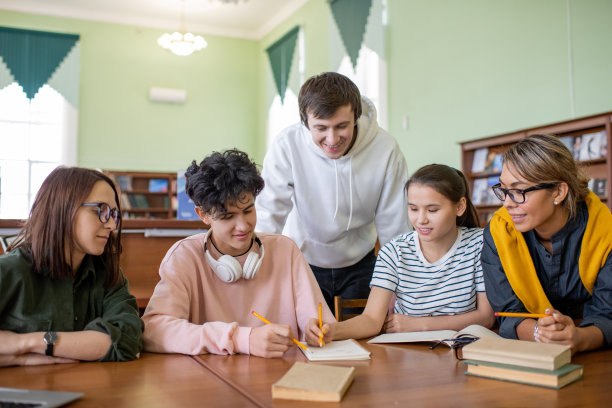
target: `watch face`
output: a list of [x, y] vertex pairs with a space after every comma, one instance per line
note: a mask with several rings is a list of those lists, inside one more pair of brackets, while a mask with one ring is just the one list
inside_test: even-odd
[[54, 344], [57, 340], [58, 337], [56, 332], [52, 331], [50, 331], [45, 333], [43, 338], [46, 344]]

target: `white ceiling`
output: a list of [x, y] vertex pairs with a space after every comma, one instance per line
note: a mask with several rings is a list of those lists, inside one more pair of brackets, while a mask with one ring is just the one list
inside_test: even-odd
[[[105, 22], [164, 29], [165, 30], [178, 30], [181, 25], [181, 14], [182, 0], [0, 0], [0, 9]], [[220, 0], [184, 0], [185, 18], [185, 30], [201, 34], [209, 34], [254, 39], [260, 39], [277, 25], [305, 4], [308, 0], [241, 0], [236, 4], [225, 4]]]

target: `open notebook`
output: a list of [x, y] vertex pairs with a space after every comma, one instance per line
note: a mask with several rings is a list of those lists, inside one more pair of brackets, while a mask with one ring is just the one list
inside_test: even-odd
[[35, 390], [8, 388], [0, 388], [0, 406], [9, 406], [40, 407], [48, 408], [55, 407], [59, 407], [69, 403], [83, 396], [82, 393]]
[[300, 349], [310, 361], [315, 361], [349, 360], [361, 360], [370, 359], [370, 352], [365, 349], [354, 340], [350, 339], [349, 340], [335, 341], [329, 342], [323, 347], [309, 346], [307, 350]]
[[[500, 336], [494, 332], [480, 325], [471, 325], [459, 331], [447, 330], [412, 332], [390, 333], [382, 334], [368, 341], [368, 343], [399, 343], [422, 342], [436, 342], [457, 337], [458, 335], [465, 334], [469, 334], [478, 337], [478, 338], [489, 337], [499, 338]], [[450, 347], [451, 342], [441, 342]]]

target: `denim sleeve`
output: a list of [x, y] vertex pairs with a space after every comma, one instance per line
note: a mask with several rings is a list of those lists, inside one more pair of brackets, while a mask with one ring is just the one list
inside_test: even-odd
[[604, 347], [608, 348], [612, 347], [612, 252], [611, 252], [602, 268], [599, 272], [593, 289], [592, 298], [584, 305], [583, 314], [583, 319], [580, 325], [582, 327], [593, 325], [600, 329], [604, 336]]
[[[500, 259], [493, 239], [487, 224], [483, 236], [484, 240], [483, 247], [481, 254], [481, 261], [486, 293], [489, 303], [495, 312], [527, 312], [525, 307], [515, 294], [507, 278]], [[516, 328], [525, 318], [507, 317], [498, 317], [499, 328], [499, 332], [502, 337], [513, 339], [518, 339]]]

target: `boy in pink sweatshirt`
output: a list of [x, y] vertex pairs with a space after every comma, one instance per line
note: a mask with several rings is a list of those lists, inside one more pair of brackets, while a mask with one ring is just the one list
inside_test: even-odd
[[[195, 204], [196, 211], [203, 222], [211, 226], [209, 233], [195, 235], [179, 241], [170, 248], [160, 266], [160, 280], [145, 311], [144, 347], [146, 351], [189, 354], [194, 355], [207, 353], [222, 354], [244, 353], [265, 357], [281, 357], [293, 344], [291, 337], [303, 339], [306, 326], [310, 318], [317, 315], [319, 301], [323, 306], [323, 319], [328, 321], [333, 318], [307, 262], [293, 241], [281, 235], [261, 234], [256, 236], [254, 230], [257, 220], [254, 201], [264, 184], [255, 165], [246, 154], [234, 149], [222, 153], [216, 152], [204, 159], [198, 166], [194, 160], [186, 173], [186, 191]], [[267, 325], [251, 314], [252, 309], [273, 323]]]

